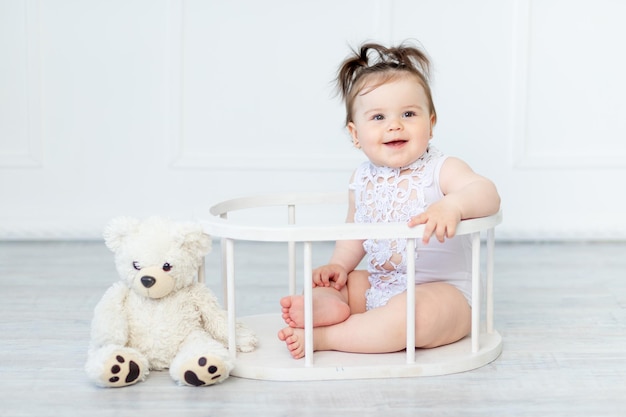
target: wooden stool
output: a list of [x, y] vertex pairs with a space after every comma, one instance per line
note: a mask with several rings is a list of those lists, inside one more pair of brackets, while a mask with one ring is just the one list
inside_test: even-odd
[[[407, 253], [415, 251], [415, 239], [422, 236], [424, 225], [410, 228], [404, 223], [364, 224], [346, 223], [327, 225], [301, 226], [295, 224], [296, 207], [314, 204], [346, 204], [347, 193], [298, 193], [247, 197], [225, 201], [213, 206], [210, 211], [214, 218], [201, 220], [206, 234], [221, 238], [222, 256], [222, 273], [225, 291], [225, 305], [228, 311], [229, 329], [229, 349], [237, 365], [230, 375], [253, 379], [291, 381], [404, 377], [441, 375], [466, 371], [486, 365], [498, 357], [502, 349], [502, 337], [493, 327], [494, 228], [503, 221], [501, 213], [486, 217], [461, 221], [456, 235], [470, 234], [472, 238], [472, 304], [471, 335], [453, 344], [430, 349], [415, 349], [415, 296], [413, 291], [407, 291], [407, 349], [402, 352], [379, 354], [360, 354], [330, 351], [313, 352], [312, 299], [312, 243], [324, 241], [407, 238]], [[235, 346], [235, 297], [234, 240], [269, 242], [284, 242], [288, 243], [289, 271], [289, 294], [295, 294], [296, 282], [296, 241], [303, 244], [303, 282], [305, 325], [305, 360], [294, 360], [277, 336], [278, 330], [285, 326], [280, 314], [257, 315], [238, 318], [258, 333], [259, 347], [251, 353], [237, 353]], [[288, 217], [286, 225], [273, 227], [234, 222], [228, 219], [228, 213], [245, 209], [252, 210], [270, 206], [283, 206], [287, 208]], [[414, 257], [407, 257], [407, 288], [415, 286]], [[481, 231], [486, 235], [486, 272], [481, 275]], [[481, 283], [485, 284], [485, 315], [481, 316]], [[201, 268], [200, 280], [205, 279]]]

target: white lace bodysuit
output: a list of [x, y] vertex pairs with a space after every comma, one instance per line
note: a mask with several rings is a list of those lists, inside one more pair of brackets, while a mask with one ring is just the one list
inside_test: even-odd
[[[421, 213], [429, 206], [443, 197], [439, 184], [439, 173], [446, 156], [433, 146], [429, 146], [423, 156], [409, 166], [402, 168], [380, 167], [366, 161], [356, 169], [350, 188], [355, 197], [355, 223], [406, 222], [412, 217]], [[415, 264], [416, 270], [416, 284], [440, 281], [446, 282], [458, 288], [471, 304], [471, 242], [468, 234], [448, 239], [443, 243], [438, 242], [434, 236], [426, 246], [420, 239], [416, 240]], [[406, 239], [375, 240], [369, 238], [363, 244], [365, 250], [371, 287], [366, 294], [366, 308], [369, 310], [386, 304], [390, 298], [406, 290]]]

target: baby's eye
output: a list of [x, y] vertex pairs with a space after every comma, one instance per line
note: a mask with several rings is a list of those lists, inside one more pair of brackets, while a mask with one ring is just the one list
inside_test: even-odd
[[135, 260], [132, 264], [134, 269], [139, 270], [141, 270], [141, 268], [140, 264], [136, 261]]
[[376, 121], [384, 120], [384, 116], [381, 114], [377, 114], [372, 117], [372, 120], [378, 120]]
[[413, 111], [407, 111], [403, 113], [403, 117], [407, 118], [408, 117], [412, 117], [416, 115], [417, 114]]
[[168, 263], [164, 263], [162, 267], [163, 271], [167, 272], [171, 270], [172, 266]]

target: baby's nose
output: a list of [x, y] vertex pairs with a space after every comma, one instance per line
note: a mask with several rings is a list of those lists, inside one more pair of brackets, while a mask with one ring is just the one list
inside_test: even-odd
[[395, 118], [391, 119], [389, 119], [388, 127], [387, 127], [389, 131], [397, 130], [401, 129], [402, 125], [401, 121], [399, 119]]

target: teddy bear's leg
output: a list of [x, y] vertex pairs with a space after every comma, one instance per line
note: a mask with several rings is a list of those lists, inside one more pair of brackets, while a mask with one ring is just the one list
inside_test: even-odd
[[209, 334], [199, 331], [190, 334], [183, 343], [178, 353], [175, 357], [170, 366], [170, 375], [179, 385], [200, 386], [206, 386], [215, 384], [223, 381], [229, 377], [230, 373], [234, 366], [230, 358], [228, 350], [220, 343], [214, 340]]
[[85, 368], [87, 373], [91, 380], [101, 387], [124, 387], [145, 380], [149, 372], [149, 365], [147, 359], [135, 349], [113, 345], [109, 345], [89, 352], [88, 359]]

